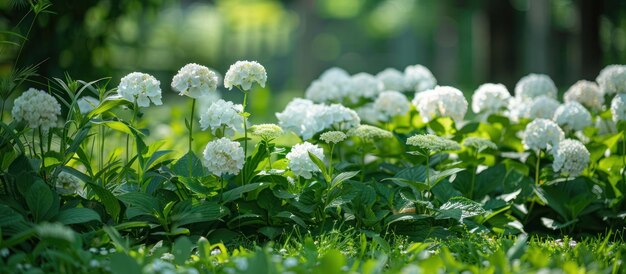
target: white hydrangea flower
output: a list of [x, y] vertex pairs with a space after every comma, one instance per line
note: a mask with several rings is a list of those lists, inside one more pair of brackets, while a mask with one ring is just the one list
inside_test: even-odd
[[387, 121], [393, 117], [405, 115], [410, 109], [410, 103], [404, 94], [397, 91], [385, 91], [380, 93], [377, 99], [375, 100], [374, 105], [375, 110], [381, 114], [380, 118], [384, 121]]
[[444, 86], [438, 86], [433, 89], [416, 94], [413, 103], [416, 107], [425, 123], [437, 117], [450, 117], [458, 122], [462, 120], [468, 108], [468, 104], [462, 92], [454, 87]]
[[404, 91], [406, 86], [405, 81], [404, 74], [398, 70], [394, 68], [387, 68], [377, 74], [376, 78], [383, 83], [383, 90], [389, 90]]
[[204, 164], [208, 169], [209, 171], [217, 176], [221, 176], [223, 174], [228, 174], [237, 175], [243, 167], [245, 161], [243, 148], [240, 147], [240, 143], [232, 141], [224, 137], [213, 141], [212, 141], [207, 144], [203, 153], [204, 159]]
[[572, 101], [564, 104], [558, 107], [554, 114], [553, 120], [560, 126], [564, 129], [570, 129], [576, 131], [582, 130], [586, 127], [592, 125], [591, 115], [587, 109], [582, 105], [576, 101]]
[[243, 110], [243, 106], [229, 101], [225, 101], [221, 99], [215, 102], [202, 114], [199, 122], [203, 131], [210, 128], [213, 134], [215, 134], [217, 130], [225, 127], [227, 134], [232, 135], [235, 131], [239, 132], [243, 130], [244, 117], [240, 115]]
[[546, 149], [556, 149], [563, 138], [564, 140], [564, 134], [560, 127], [554, 122], [550, 120], [544, 119], [536, 119], [527, 125], [524, 134], [522, 142], [526, 148], [536, 151]]
[[611, 106], [611, 110], [613, 121], [617, 123], [618, 121], [622, 121], [626, 120], [626, 94], [624, 93], [620, 93], [622, 94], [618, 94], [612, 99]]
[[461, 149], [461, 146], [455, 141], [444, 138], [436, 135], [430, 134], [418, 134], [407, 139], [406, 144], [409, 145], [419, 147], [419, 148], [434, 152], [436, 151], [457, 150]]
[[80, 182], [78, 178], [64, 171], [60, 172], [55, 183], [57, 192], [58, 193], [62, 195], [69, 195], [77, 193], [80, 187]]
[[184, 95], [196, 99], [215, 91], [217, 89], [218, 81], [218, 77], [216, 73], [208, 69], [207, 67], [193, 63], [190, 63], [181, 68], [173, 78], [171, 85], [173, 89], [179, 93], [179, 95]]
[[502, 84], [485, 83], [478, 87], [472, 96], [472, 108], [473, 112], [478, 113], [496, 113], [503, 109], [507, 107], [511, 98], [510, 94], [506, 87]]
[[366, 123], [373, 124], [378, 123], [379, 119], [382, 114], [375, 108], [373, 103], [369, 103], [362, 106], [355, 109], [355, 110], [359, 117], [361, 121]]
[[515, 87], [515, 96], [524, 100], [528, 100], [533, 99], [539, 96], [544, 95], [554, 99], [557, 98], [557, 89], [554, 83], [550, 77], [546, 75], [542, 74], [532, 74], [532, 73], [521, 78], [517, 83]]
[[320, 170], [316, 164], [310, 159], [309, 152], [310, 152], [322, 160], [324, 159], [323, 149], [318, 146], [307, 142], [300, 144], [296, 144], [286, 156], [289, 161], [288, 165], [290, 169], [295, 175], [300, 176], [306, 179], [310, 179], [313, 172], [319, 172]]
[[357, 126], [360, 124], [360, 119], [357, 113], [353, 110], [342, 105], [338, 104], [333, 104], [329, 106], [323, 105], [318, 112], [312, 115], [314, 119], [319, 119], [323, 125], [325, 130], [327, 128], [332, 128], [338, 130], [348, 130]]
[[342, 98], [346, 96], [352, 88], [352, 83], [351, 76], [344, 70], [340, 68], [336, 67], [331, 67], [333, 68], [328, 69], [321, 74], [319, 78], [320, 81], [326, 82], [336, 87], [338, 91]]
[[260, 124], [250, 127], [250, 130], [251, 134], [258, 136], [265, 140], [271, 140], [276, 138], [283, 134], [283, 130], [278, 125], [274, 124]]
[[253, 83], [255, 82], [264, 87], [267, 80], [267, 76], [265, 68], [257, 62], [253, 61], [238, 61], [231, 65], [224, 78], [224, 84], [225, 88], [231, 89], [236, 86], [239, 87], [245, 91], [250, 90]]
[[375, 99], [383, 90], [383, 83], [372, 75], [367, 73], [362, 72], [356, 74], [351, 77], [351, 89], [348, 93], [347, 96], [352, 103], [356, 103], [362, 98]]
[[81, 114], [86, 114], [90, 112], [100, 104], [99, 100], [91, 96], [84, 96], [79, 99], [78, 99], [76, 103], [78, 106], [79, 110]]
[[360, 125], [348, 131], [348, 136], [358, 137], [367, 141], [373, 141], [377, 139], [392, 138], [393, 134], [389, 131], [374, 126], [368, 125]]
[[[599, 129], [598, 130], [598, 135], [602, 135], [613, 134], [617, 133], [616, 123], [614, 120], [610, 119], [603, 119], [602, 117], [598, 116], [597, 115], [594, 126]], [[626, 118], [626, 113], [623, 114], [625, 114], [624, 118]]]
[[118, 87], [118, 94], [130, 102], [136, 102], [139, 107], [148, 107], [151, 102], [156, 105], [162, 105], [161, 97], [162, 99], [160, 84], [158, 80], [149, 74], [137, 72], [133, 72], [122, 78]]
[[580, 80], [573, 85], [568, 89], [564, 95], [564, 99], [565, 103], [574, 101], [578, 102], [586, 107], [590, 109], [597, 110], [601, 110], [604, 104], [604, 96], [598, 85], [594, 82], [582, 80]]
[[508, 104], [507, 109], [504, 114], [512, 121], [518, 123], [520, 118], [527, 117], [528, 110], [530, 106], [531, 103], [532, 105], [532, 100], [523, 100], [519, 98], [515, 97], [511, 97]]
[[320, 103], [337, 102], [341, 102], [345, 95], [341, 87], [334, 84], [330, 82], [321, 80], [314, 80], [305, 91], [305, 98], [314, 102]]
[[409, 90], [419, 92], [427, 90], [432, 89], [436, 86], [437, 82], [431, 71], [423, 65], [415, 64], [417, 65], [407, 66], [404, 71], [404, 76], [405, 90]]
[[626, 65], [608, 65], [600, 71], [599, 75], [596, 77], [596, 81], [598, 84], [601, 91], [605, 94], [626, 93]]
[[25, 121], [29, 127], [35, 129], [40, 128], [42, 132], [48, 132], [50, 128], [56, 127], [58, 117], [61, 113], [61, 106], [53, 96], [41, 90], [31, 88], [15, 99], [11, 114], [15, 121]]
[[204, 95], [198, 98], [196, 102], [196, 116], [201, 117], [204, 113], [211, 105], [212, 104], [222, 98], [219, 92], [211, 92], [209, 93]]
[[320, 140], [321, 140], [327, 143], [333, 143], [335, 144], [340, 142], [346, 139], [347, 135], [344, 133], [340, 131], [327, 131], [329, 132], [325, 132], [320, 135]]
[[360, 124], [360, 118], [356, 112], [339, 104], [326, 105], [322, 104], [316, 104], [309, 100], [297, 98], [289, 103], [281, 113], [276, 113], [280, 126], [285, 129], [292, 131], [303, 138], [303, 140], [307, 140], [313, 137], [317, 133], [329, 128], [341, 130], [347, 130]]
[[540, 118], [547, 119], [552, 119], [556, 110], [560, 105], [558, 101], [545, 95], [541, 95], [533, 99], [528, 108], [526, 113], [525, 113], [524, 117], [532, 119]]
[[590, 161], [590, 154], [586, 147], [580, 141], [571, 139], [566, 139], [561, 141], [558, 148], [554, 154], [553, 168], [555, 172], [559, 172], [575, 178], [586, 168]]

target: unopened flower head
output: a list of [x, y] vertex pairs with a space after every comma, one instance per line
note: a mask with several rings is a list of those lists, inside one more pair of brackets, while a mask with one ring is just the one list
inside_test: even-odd
[[250, 128], [250, 130], [252, 134], [260, 137], [265, 140], [271, 140], [276, 138], [283, 134], [283, 132], [282, 128], [275, 124], [258, 124], [260, 125], [255, 125]]
[[325, 132], [320, 135], [320, 140], [321, 140], [329, 144], [331, 143], [335, 144], [341, 142], [347, 138], [346, 134], [340, 131], [327, 131], [329, 132]]
[[367, 73], [362, 72], [356, 74], [351, 77], [351, 88], [348, 93], [347, 96], [352, 103], [356, 103], [362, 98], [375, 99], [383, 90], [383, 83], [378, 79], [372, 75]]
[[393, 117], [405, 115], [410, 109], [410, 103], [404, 94], [397, 91], [385, 91], [380, 93], [378, 97], [374, 103], [374, 107], [381, 115], [381, 120], [386, 121]]
[[257, 62], [253, 61], [237, 61], [236, 63], [231, 65], [224, 78], [224, 84], [225, 88], [231, 89], [236, 86], [240, 88], [245, 91], [250, 90], [254, 82], [258, 83], [260, 86], [265, 87], [267, 76], [265, 68]]
[[216, 73], [208, 69], [207, 67], [192, 63], [190, 63], [181, 68], [173, 78], [171, 86], [175, 91], [179, 92], [179, 95], [185, 95], [196, 99], [215, 91], [217, 89], [218, 81], [218, 77]]
[[424, 66], [417, 64], [415, 65], [411, 65], [406, 67], [404, 71], [404, 76], [405, 90], [419, 92], [431, 89], [435, 87], [437, 82], [435, 78], [430, 70]]
[[582, 105], [575, 101], [571, 101], [560, 106], [556, 109], [553, 120], [560, 126], [564, 129], [568, 129], [576, 131], [582, 130], [586, 127], [592, 125], [591, 115], [587, 109]]
[[605, 94], [626, 93], [626, 65], [609, 65], [602, 69], [596, 79], [601, 91]]
[[418, 134], [407, 139], [407, 145], [415, 146], [419, 148], [427, 150], [432, 152], [441, 151], [458, 150], [462, 147], [456, 142], [436, 135], [430, 134]]
[[462, 92], [454, 87], [444, 86], [438, 86], [433, 89], [416, 94], [413, 103], [416, 107], [424, 121], [427, 122], [437, 117], [449, 117], [457, 121], [461, 121], [465, 115], [468, 107], [468, 104]]
[[517, 83], [515, 87], [515, 96], [525, 100], [533, 99], [542, 95], [544, 95], [554, 99], [557, 97], [557, 89], [554, 83], [550, 77], [546, 75], [542, 74], [530, 74], [521, 78]]
[[290, 169], [295, 175], [300, 176], [306, 179], [310, 179], [312, 177], [312, 173], [320, 171], [318, 167], [311, 159], [308, 153], [310, 152], [322, 160], [324, 159], [323, 150], [319, 146], [312, 144], [308, 142], [305, 142], [301, 144], [296, 144], [292, 149], [286, 156], [289, 161], [288, 165]]
[[478, 87], [472, 96], [472, 108], [473, 112], [478, 113], [496, 113], [507, 107], [511, 98], [510, 94], [506, 87], [502, 84], [485, 83]]
[[401, 72], [394, 68], [387, 68], [377, 74], [375, 77], [383, 83], [383, 90], [389, 90], [404, 91], [406, 86], [405, 81], [404, 74]]
[[91, 96], [84, 96], [79, 99], [76, 102], [79, 108], [80, 113], [82, 114], [86, 114], [90, 112], [100, 104], [99, 100]]
[[481, 151], [485, 149], [492, 149], [496, 150], [497, 149], [497, 145], [491, 141], [487, 139], [478, 137], [468, 137], [463, 140], [463, 144], [468, 147], [472, 147], [478, 150], [479, 151]]
[[237, 175], [243, 167], [244, 163], [244, 152], [239, 143], [230, 140], [226, 138], [219, 138], [221, 139], [214, 140], [208, 143], [203, 152], [204, 160], [204, 164], [210, 172], [218, 176], [225, 174]]
[[597, 110], [601, 110], [604, 104], [604, 96], [598, 85], [594, 82], [582, 80], [580, 80], [570, 87], [564, 95], [564, 99], [565, 103], [575, 101], [590, 109]]
[[43, 91], [31, 88], [15, 99], [11, 114], [14, 120], [19, 121], [25, 121], [29, 127], [35, 129], [40, 128], [42, 132], [48, 132], [50, 128], [56, 127], [58, 117], [61, 113], [61, 106], [53, 96]]
[[130, 102], [136, 102], [139, 107], [148, 107], [151, 102], [156, 105], [162, 105], [160, 82], [154, 77], [146, 73], [134, 72], [122, 78], [118, 87], [118, 94]]
[[347, 135], [350, 136], [358, 137], [364, 140], [368, 141], [372, 141], [378, 139], [388, 138], [392, 138], [393, 134], [389, 131], [381, 129], [377, 127], [369, 125], [360, 125], [354, 128], [349, 131]]
[[547, 119], [552, 119], [556, 110], [560, 105], [558, 101], [545, 95], [541, 95], [533, 99], [529, 106], [527, 111], [524, 117], [532, 119], [540, 118]]
[[57, 193], [64, 195], [69, 195], [77, 193], [80, 187], [80, 183], [78, 178], [64, 171], [63, 171], [59, 173], [59, 174], [56, 181], [56, 187]]
[[536, 119], [527, 125], [524, 132], [524, 136], [522, 142], [526, 148], [536, 151], [547, 149], [556, 149], [561, 141], [564, 137], [564, 134], [561, 128], [554, 122], [550, 120], [544, 119]]
[[243, 126], [244, 118], [241, 114], [243, 109], [242, 105], [232, 103], [232, 102], [221, 99], [213, 103], [201, 116], [200, 123], [202, 130], [210, 129], [215, 134], [217, 130], [225, 128], [228, 134], [232, 135], [235, 131], [239, 132], [243, 130]]
[[572, 177], [578, 176], [588, 165], [590, 161], [590, 154], [586, 147], [580, 141], [571, 139], [566, 139], [561, 141], [558, 148], [554, 154], [553, 168], [555, 172], [559, 172]]
[[622, 94], [617, 94], [612, 100], [611, 105], [611, 109], [612, 117], [614, 122], [622, 121], [626, 120], [626, 94], [624, 93], [620, 93]]

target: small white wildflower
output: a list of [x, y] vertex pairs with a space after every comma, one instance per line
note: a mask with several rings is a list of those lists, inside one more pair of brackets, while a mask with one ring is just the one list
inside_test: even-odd
[[265, 87], [267, 76], [265, 68], [257, 62], [253, 61], [237, 61], [236, 63], [231, 65], [224, 78], [224, 86], [229, 89], [232, 89], [232, 87], [237, 86], [245, 91], [250, 90], [253, 83], [257, 82], [260, 86]]
[[122, 97], [131, 102], [136, 102], [139, 107], [148, 107], [151, 102], [156, 105], [162, 105], [161, 97], [162, 97], [161, 93], [160, 82], [155, 78], [149, 74], [137, 72], [133, 72], [122, 78], [118, 87], [118, 92]]
[[556, 100], [544, 95], [542, 95], [533, 99], [529, 106], [527, 111], [524, 116], [527, 118], [534, 119], [538, 118], [547, 119], [552, 119], [556, 110], [561, 104]]
[[390, 132], [371, 125], [360, 125], [350, 130], [349, 130], [347, 135], [350, 136], [358, 137], [364, 140], [368, 141], [372, 141], [378, 139], [388, 138], [392, 138], [393, 134]]
[[462, 147], [456, 142], [436, 135], [430, 134], [419, 134], [414, 136], [410, 137], [406, 140], [407, 145], [415, 146], [429, 151], [441, 151], [454, 150], [458, 150]]
[[554, 122], [550, 120], [544, 119], [536, 119], [527, 125], [524, 134], [522, 142], [526, 148], [536, 151], [544, 149], [556, 149], [561, 141], [564, 137], [564, 134], [560, 127]]
[[98, 253], [98, 249], [94, 247], [90, 247], [92, 248], [89, 248], [89, 251], [92, 253]]
[[344, 133], [340, 131], [331, 131], [323, 133], [320, 136], [320, 140], [321, 140], [329, 144], [332, 143], [336, 144], [346, 139], [347, 135]]
[[566, 139], [561, 141], [558, 148], [554, 154], [553, 169], [558, 172], [574, 177], [578, 176], [587, 166], [590, 160], [590, 154], [586, 147], [578, 140]]
[[383, 90], [389, 90], [404, 91], [406, 86], [405, 81], [404, 74], [396, 69], [394, 68], [387, 68], [377, 74], [376, 78], [383, 83]]
[[626, 65], [608, 65], [600, 71], [599, 75], [596, 77], [596, 81], [598, 84], [600, 89], [603, 93], [607, 95], [618, 93], [626, 93]]
[[96, 259], [91, 259], [89, 263], [90, 267], [95, 268], [101, 267], [100, 266], [99, 260], [98, 262]]
[[578, 102], [588, 108], [595, 110], [601, 110], [604, 104], [604, 96], [598, 85], [594, 82], [581, 80], [572, 85], [564, 94], [564, 99], [565, 103], [574, 101]]
[[542, 74], [532, 74], [532, 73], [521, 78], [517, 83], [515, 87], [515, 96], [522, 99], [527, 100], [533, 99], [539, 96], [544, 95], [554, 99], [557, 97], [557, 89], [554, 83], [550, 77], [546, 75]]
[[478, 137], [468, 137], [463, 140], [463, 144], [466, 146], [473, 147], [478, 150], [481, 151], [488, 148], [493, 149], [497, 149], [497, 145], [491, 141], [487, 139]]
[[30, 128], [39, 128], [44, 132], [48, 132], [50, 128], [55, 128], [57, 125], [57, 121], [58, 117], [61, 113], [61, 106], [53, 96], [43, 91], [31, 88], [15, 99], [11, 114], [14, 120], [19, 121], [25, 121]]
[[612, 118], [614, 122], [622, 121], [626, 120], [626, 94], [622, 93], [621, 94], [617, 94], [612, 100], [611, 104], [611, 108]]
[[378, 79], [372, 75], [367, 73], [362, 72], [356, 74], [351, 77], [351, 88], [347, 95], [348, 99], [353, 103], [357, 103], [361, 98], [365, 98], [372, 99], [377, 97], [383, 90], [383, 83]]
[[236, 268], [240, 270], [240, 271], [244, 271], [248, 269], [248, 263], [247, 259], [242, 257], [237, 257], [239, 258], [235, 258], [234, 261]]
[[204, 163], [210, 172], [218, 176], [229, 173], [230, 174], [237, 175], [242, 168], [245, 160], [243, 148], [241, 148], [239, 142], [234, 142], [226, 138], [221, 138], [208, 143], [203, 153], [205, 159]]
[[68, 195], [75, 194], [78, 190], [80, 187], [80, 183], [78, 178], [64, 171], [63, 171], [59, 173], [59, 174], [56, 181], [56, 187], [57, 193], [61, 194], [62, 195]]
[[297, 259], [293, 257], [288, 257], [290, 258], [285, 259], [283, 263], [284, 267], [288, 269], [296, 266], [299, 264], [298, 259]]
[[564, 129], [570, 129], [576, 131], [582, 130], [586, 127], [592, 125], [591, 115], [587, 109], [582, 105], [576, 101], [572, 101], [564, 104], [558, 107], [555, 112], [553, 119], [556, 123]]
[[210, 128], [214, 135], [218, 129], [226, 128], [228, 134], [231, 135], [236, 131], [238, 132], [243, 131], [244, 116], [240, 115], [243, 109], [242, 105], [220, 99], [215, 102], [202, 114], [199, 122], [202, 129], [203, 130]]
[[397, 91], [385, 91], [380, 93], [377, 99], [375, 100], [374, 105], [375, 110], [381, 114], [380, 120], [387, 121], [393, 117], [405, 115], [410, 109], [410, 103], [404, 94]]
[[81, 114], [86, 114], [90, 112], [100, 104], [99, 100], [91, 96], [84, 96], [79, 99], [78, 99], [76, 103], [78, 106], [79, 110]]
[[473, 112], [478, 113], [496, 113], [503, 109], [507, 107], [511, 96], [509, 92], [506, 87], [502, 84], [485, 83], [478, 87], [472, 96], [472, 108]]
[[467, 101], [461, 91], [453, 87], [445, 86], [438, 86], [433, 89], [425, 91], [417, 94], [413, 101], [423, 120], [427, 122], [437, 117], [449, 117], [457, 121], [461, 121], [465, 115], [468, 107]]
[[168, 262], [164, 261], [160, 259], [154, 259], [152, 262], [144, 266], [142, 270], [143, 273], [172, 273], [172, 274], [176, 273], [176, 266]]
[[3, 257], [9, 257], [7, 256], [11, 253], [10, 252], [8, 248], [3, 248], [1, 249], [0, 250], [0, 256]]
[[99, 254], [105, 256], [103, 255], [108, 255], [108, 250], [104, 249], [101, 249], [99, 253]]
[[419, 92], [431, 89], [435, 87], [437, 82], [431, 71], [423, 65], [416, 64], [408, 66], [404, 69], [404, 76], [405, 90]]
[[181, 68], [173, 78], [171, 85], [173, 89], [179, 93], [179, 95], [184, 95], [196, 99], [215, 91], [217, 89], [218, 81], [218, 77], [216, 73], [203, 66], [194, 63], [190, 63]]
[[172, 261], [176, 258], [175, 257], [172, 253], [166, 252], [161, 255], [160, 259], [166, 261]]
[[312, 173], [320, 171], [318, 167], [310, 158], [308, 153], [310, 152], [322, 160], [324, 159], [323, 150], [319, 146], [312, 144], [308, 142], [305, 142], [301, 144], [296, 144], [286, 156], [289, 161], [288, 165], [291, 170], [296, 176], [300, 176], [306, 179], [310, 179], [312, 177]]
[[276, 138], [283, 134], [283, 130], [278, 125], [274, 124], [261, 124], [250, 127], [250, 130], [251, 134], [258, 136], [265, 140], [271, 140]]
[[210, 253], [211, 256], [214, 256], [222, 254], [221, 249], [217, 248], [214, 248]]

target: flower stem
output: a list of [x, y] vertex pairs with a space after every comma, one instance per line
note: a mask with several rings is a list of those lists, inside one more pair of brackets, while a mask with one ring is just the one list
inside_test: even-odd
[[[243, 90], [241, 91], [245, 94], [244, 95], [242, 106], [242, 114], [244, 114], [243, 120], [244, 130], [244, 161], [247, 161], [248, 141], [247, 124], [247, 118], [245, 115], [246, 111], [247, 101], [248, 92]], [[245, 185], [247, 181], [247, 177], [246, 170], [245, 167], [242, 171], [242, 184]]]
[[[469, 195], [469, 199], [473, 200], [474, 196], [473, 198], [474, 193], [476, 176], [478, 166], [477, 165], [472, 168], [472, 177], [471, 182]], [[478, 160], [478, 154], [476, 151], [476, 154], [474, 158], [476, 160]]]
[[329, 164], [329, 175], [332, 180], [333, 176], [333, 170], [334, 172], [333, 163], [333, 153], [335, 144], [333, 143], [331, 143], [330, 146]]
[[430, 200], [431, 195], [431, 191], [430, 174], [430, 152], [427, 152], [426, 155], [426, 178], [428, 189], [428, 199]]
[[[192, 152], [192, 144], [193, 138], [192, 136], [193, 132], [193, 128], [194, 114], [195, 110], [196, 98], [192, 99], [191, 111], [189, 123], [189, 147], [188, 151]], [[191, 164], [191, 161], [190, 162]]]
[[535, 184], [537, 187], [540, 183], [539, 179], [540, 167], [541, 154], [541, 150], [540, 149], [537, 153], [537, 157], [535, 169]]

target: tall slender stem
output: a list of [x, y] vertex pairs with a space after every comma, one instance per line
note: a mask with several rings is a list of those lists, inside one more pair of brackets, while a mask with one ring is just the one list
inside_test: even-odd
[[[244, 130], [244, 161], [247, 160], [247, 154], [248, 148], [247, 143], [248, 145], [247, 121], [246, 112], [247, 100], [248, 92], [242, 90], [244, 94], [244, 97], [242, 107], [242, 114], [244, 114], [243, 120]], [[242, 184], [246, 185], [247, 181], [247, 177], [246, 170], [245, 167], [242, 171]]]
[[192, 99], [191, 111], [189, 123], [189, 136], [188, 140], [189, 144], [188, 151], [192, 152], [192, 143], [193, 139], [192, 135], [193, 133], [194, 115], [195, 110], [196, 98]]
[[541, 150], [538, 150], [537, 153], [537, 157], [535, 169], [535, 185], [538, 186], [540, 182], [539, 180], [540, 166], [541, 154]]
[[428, 189], [428, 199], [430, 200], [431, 195], [431, 191], [430, 174], [430, 153], [429, 151], [425, 154], [426, 156], [426, 178]]
[[333, 163], [333, 153], [335, 144], [333, 143], [331, 143], [330, 146], [329, 164], [329, 175], [332, 180], [333, 176], [333, 170], [334, 172]]
[[[475, 186], [475, 182], [476, 178], [477, 168], [478, 167], [477, 165], [472, 168], [472, 174], [470, 190], [469, 195], [469, 199], [473, 200], [474, 196], [473, 197]], [[476, 150], [474, 157], [475, 155], [474, 159], [478, 162], [478, 153]]]

